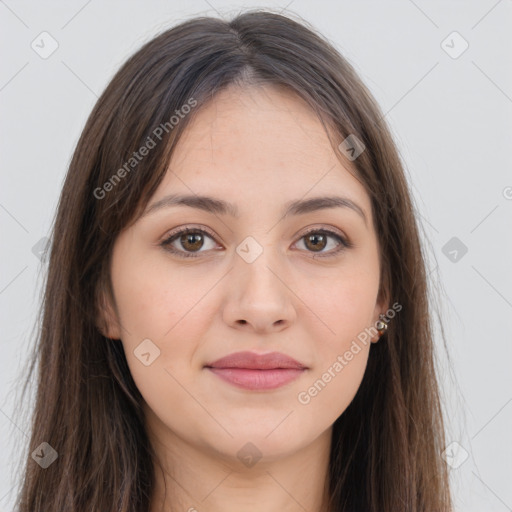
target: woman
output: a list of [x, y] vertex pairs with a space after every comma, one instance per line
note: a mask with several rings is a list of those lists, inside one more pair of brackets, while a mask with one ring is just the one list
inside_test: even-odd
[[228, 21], [203, 17], [182, 23], [151, 40], [122, 66], [98, 101], [82, 133], [64, 183], [53, 230], [37, 357], [39, 376], [32, 434], [18, 505], [18, 511], [228, 511], [232, 510], [385, 511], [451, 511], [447, 469], [441, 455], [446, 444], [434, 360], [425, 265], [409, 189], [397, 151], [377, 105], [349, 63], [307, 25], [274, 13], [253, 10]]

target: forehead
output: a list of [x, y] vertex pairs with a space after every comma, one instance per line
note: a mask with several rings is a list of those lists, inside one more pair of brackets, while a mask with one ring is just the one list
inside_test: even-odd
[[[349, 162], [340, 161], [330, 142], [324, 126], [310, 106], [299, 96], [283, 88], [265, 85], [248, 87], [230, 86], [220, 92], [211, 100], [198, 108], [175, 148], [171, 160], [170, 169], [154, 197], [173, 191], [202, 194], [207, 192], [219, 196], [229, 196], [229, 201], [239, 203], [245, 198], [257, 201], [265, 197], [282, 202], [300, 197], [338, 192], [359, 202], [366, 211], [370, 212], [370, 199]], [[336, 144], [343, 139], [332, 132], [331, 136]]]
[[224, 158], [229, 149], [229, 158], [233, 159], [242, 154], [254, 156], [258, 161], [263, 161], [267, 158], [286, 157], [292, 161], [305, 156], [309, 159], [315, 155], [326, 158], [332, 152], [332, 148], [328, 147], [328, 139], [321, 123], [307, 103], [295, 94], [283, 88], [274, 86], [251, 86], [241, 87], [232, 85], [218, 93], [214, 98], [199, 108], [180, 141], [174, 154], [175, 163], [192, 151], [196, 153], [213, 151], [216, 158]]

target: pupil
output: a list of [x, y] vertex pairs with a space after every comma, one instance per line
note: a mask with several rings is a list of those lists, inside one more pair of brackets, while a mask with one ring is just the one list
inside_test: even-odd
[[[201, 247], [202, 243], [201, 239], [201, 235], [197, 234], [185, 234], [185, 244], [190, 244], [195, 247], [190, 247], [193, 249], [198, 249]], [[194, 239], [196, 239], [195, 243]]]
[[311, 243], [313, 240], [313, 247], [323, 249], [325, 246], [325, 244], [322, 244], [322, 242], [318, 243], [318, 239], [321, 238], [323, 242], [324, 242], [325, 242], [324, 237], [324, 235], [320, 235], [314, 234], [316, 235], [310, 235], [308, 238], [308, 239]]

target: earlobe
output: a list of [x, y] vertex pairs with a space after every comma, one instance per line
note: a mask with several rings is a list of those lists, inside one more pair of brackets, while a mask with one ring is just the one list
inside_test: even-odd
[[382, 335], [384, 335], [387, 329], [388, 323], [388, 319], [384, 313], [389, 310], [389, 296], [386, 289], [383, 293], [379, 293], [378, 302], [375, 308], [374, 314], [375, 316], [372, 326], [379, 332], [371, 338], [371, 343], [377, 343]]
[[376, 329], [378, 330], [379, 338], [385, 334], [388, 328], [388, 324], [389, 320], [387, 318], [384, 314], [379, 314], [379, 319], [376, 323]]
[[96, 325], [101, 334], [107, 338], [112, 339], [121, 339], [121, 334], [118, 319], [110, 300], [108, 298], [106, 293], [103, 291], [99, 293], [99, 298], [97, 302], [97, 306]]
[[372, 344], [373, 343], [377, 343], [382, 336], [384, 335], [387, 330], [388, 326], [388, 320], [384, 313], [383, 315], [382, 312], [379, 316], [378, 320], [373, 323], [373, 328], [378, 332], [371, 339]]

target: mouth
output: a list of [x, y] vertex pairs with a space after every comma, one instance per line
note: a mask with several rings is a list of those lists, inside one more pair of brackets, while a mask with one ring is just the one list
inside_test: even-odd
[[227, 356], [206, 365], [204, 367], [223, 380], [237, 387], [249, 390], [269, 390], [279, 388], [296, 379], [308, 369], [305, 365], [284, 354], [276, 352], [265, 354], [259, 354], [251, 352], [239, 352]]

